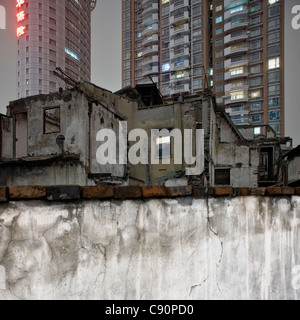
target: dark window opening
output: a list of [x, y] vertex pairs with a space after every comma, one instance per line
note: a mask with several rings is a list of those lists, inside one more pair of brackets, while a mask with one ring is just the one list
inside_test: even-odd
[[215, 185], [228, 186], [230, 186], [230, 169], [215, 169]]
[[60, 110], [61, 109], [58, 107], [53, 108], [44, 110], [44, 134], [56, 133], [60, 133]]
[[264, 147], [260, 149], [260, 178], [265, 179], [272, 179], [273, 177], [273, 148], [271, 147]]

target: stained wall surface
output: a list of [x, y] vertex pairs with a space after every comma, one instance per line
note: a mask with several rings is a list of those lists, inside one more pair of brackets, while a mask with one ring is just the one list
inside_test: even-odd
[[20, 201], [0, 204], [0, 299], [135, 299], [289, 299], [300, 299], [300, 196], [251, 196], [246, 197], [218, 197], [198, 199], [192, 197], [180, 198], [116, 201], [83, 200], [75, 202]]

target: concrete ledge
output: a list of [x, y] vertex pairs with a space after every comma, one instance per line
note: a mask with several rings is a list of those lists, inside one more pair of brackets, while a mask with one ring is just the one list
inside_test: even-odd
[[142, 192], [142, 196], [145, 198], [153, 198], [164, 197], [168, 197], [168, 195], [167, 190], [165, 186], [142, 186], [141, 188]]
[[155, 186], [120, 186], [105, 185], [101, 186], [14, 186], [4, 186], [0, 187], [0, 203], [4, 202], [22, 200], [26, 200], [45, 199], [51, 201], [78, 200], [83, 199], [93, 199], [97, 200], [106, 199], [115, 199], [119, 200], [134, 199], [167, 198], [186, 197], [202, 198], [217, 197], [228, 197], [265, 196], [300, 196], [300, 188], [280, 187], [254, 188], [235, 188], [227, 186], [221, 187], [209, 187], [179, 186], [175, 187]]
[[193, 187], [193, 197], [198, 198], [212, 197], [213, 195], [213, 190], [212, 188], [202, 187]]
[[253, 196], [265, 196], [266, 194], [266, 188], [249, 188], [250, 192], [250, 195]]
[[130, 186], [126, 187], [115, 187], [114, 190], [114, 198], [120, 200], [130, 199], [134, 199], [141, 198], [142, 196], [142, 192], [140, 187], [138, 186]]
[[109, 185], [107, 186], [101, 186], [81, 187], [81, 194], [82, 198], [87, 199], [106, 199], [113, 198], [114, 196], [114, 187]]
[[12, 186], [10, 187], [9, 188], [9, 199], [15, 200], [32, 199], [41, 199], [46, 198], [46, 187], [42, 186]]
[[285, 187], [269, 187], [267, 188], [266, 189], [266, 195], [269, 196], [273, 196], [290, 195], [294, 195], [295, 193], [294, 189], [293, 188]]
[[47, 199], [50, 201], [71, 200], [79, 200], [81, 197], [81, 190], [80, 186], [49, 186], [51, 187], [47, 187]]
[[251, 194], [251, 190], [248, 188], [234, 188], [233, 193], [234, 196], [243, 197], [252, 195]]
[[234, 194], [234, 188], [232, 187], [214, 187], [213, 190], [213, 195], [216, 196], [233, 196]]
[[180, 197], [191, 196], [193, 191], [192, 190], [192, 186], [181, 186], [176, 187], [166, 187], [168, 197]]

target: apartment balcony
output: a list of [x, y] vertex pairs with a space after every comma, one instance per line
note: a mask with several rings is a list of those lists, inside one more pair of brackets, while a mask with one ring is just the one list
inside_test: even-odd
[[170, 18], [170, 24], [173, 25], [178, 25], [189, 21], [189, 12], [187, 11], [184, 12], [176, 15], [171, 15]]
[[230, 97], [226, 97], [224, 100], [224, 103], [226, 106], [237, 103], [244, 103], [249, 101], [249, 100], [248, 96], [244, 96], [238, 99], [232, 99], [231, 95]]
[[230, 4], [236, 2], [233, 0], [224, 0], [224, 8], [228, 7]]
[[234, 54], [239, 53], [245, 53], [249, 51], [249, 47], [245, 45], [246, 46], [243, 46], [239, 48], [235, 48], [235, 49], [231, 47], [226, 48], [224, 51], [224, 56], [227, 57]]
[[228, 19], [237, 15], [244, 14], [248, 14], [249, 10], [248, 11], [247, 7], [244, 7], [244, 9], [240, 11], [237, 11], [233, 13], [232, 14], [231, 10], [226, 11], [224, 14], [224, 21], [226, 21]]
[[158, 55], [153, 55], [155, 56], [151, 56], [147, 59], [145, 59], [142, 63], [143, 68], [145, 66], [153, 63], [157, 63], [159, 62], [159, 58]]
[[229, 60], [225, 60], [224, 66], [226, 69], [230, 68], [237, 67], [245, 65], [248, 65], [249, 64], [249, 60], [247, 59], [240, 60], [236, 61], [232, 59], [227, 59]]
[[179, 60], [175, 62], [172, 62], [171, 65], [171, 70], [173, 71], [177, 71], [184, 70], [190, 68], [190, 62], [189, 58], [187, 58], [183, 60]]
[[230, 72], [226, 72], [224, 75], [224, 80], [231, 80], [240, 78], [244, 78], [249, 76], [249, 73], [247, 72], [245, 72], [237, 74], [233, 74], [229, 71]]
[[248, 27], [249, 23], [248, 21], [245, 21], [240, 23], [234, 24], [231, 23], [233, 22], [226, 23], [224, 26], [224, 32], [227, 32], [232, 30], [241, 28], [246, 27]]
[[152, 34], [154, 35], [150, 35], [146, 37], [142, 43], [142, 46], [144, 46], [148, 45], [152, 43], [157, 43], [159, 41], [159, 37], [158, 34]]
[[190, 85], [189, 83], [185, 83], [184, 85], [184, 83], [180, 84], [181, 83], [176, 84], [176, 82], [172, 84], [171, 83], [171, 87], [170, 94], [172, 95], [177, 94], [179, 92], [190, 92]]
[[152, 34], [158, 33], [159, 31], [159, 27], [158, 23], [156, 23], [154, 24], [149, 26], [145, 28], [146, 29], [142, 32], [142, 36], [148, 36]]
[[189, 36], [187, 35], [184, 36], [179, 38], [173, 39], [170, 40], [170, 47], [172, 48], [179, 45], [184, 44], [188, 45], [190, 43]]
[[144, 51], [143, 50], [143, 55], [144, 57], [150, 55], [157, 53], [156, 54], [159, 52], [159, 47], [158, 45], [154, 45], [152, 46], [146, 47]]
[[145, 7], [144, 5], [143, 8], [143, 15], [147, 14], [152, 11], [158, 12], [159, 7], [158, 3], [151, 3]]
[[150, 77], [146, 75], [146, 76], [137, 82], [137, 84], [153, 84], [153, 82], [156, 83], [160, 82], [159, 81], [159, 80], [158, 76], [152, 76], [151, 74], [151, 80]]
[[153, 14], [147, 17], [142, 19], [142, 21], [143, 25], [147, 25], [152, 21], [156, 21], [157, 24], [158, 22], [159, 17], [158, 13], [153, 13]]
[[142, 0], [141, 5], [142, 8], [147, 6], [148, 4], [152, 3], [153, 0]]
[[170, 31], [170, 35], [171, 37], [179, 33], [184, 32], [189, 32], [189, 24], [183, 24], [183, 27], [179, 29], [176, 30], [173, 26], [171, 26]]
[[224, 90], [225, 94], [229, 94], [231, 91], [236, 90], [247, 90], [249, 89], [249, 85], [247, 84], [242, 84], [238, 86], [234, 86], [230, 83], [225, 85]]
[[242, 114], [245, 114], [243, 115], [248, 117], [249, 113], [249, 110], [247, 105], [243, 105], [243, 106], [235, 108], [226, 108], [226, 112], [230, 114], [230, 115], [234, 115], [244, 113]]
[[182, 49], [178, 50], [179, 49], [174, 50], [173, 47], [170, 51], [170, 58], [171, 60], [179, 56], [188, 56], [190, 53], [189, 46], [185, 45], [184, 45]]
[[170, 81], [174, 83], [175, 82], [179, 82], [177, 81], [183, 82], [187, 80], [189, 81], [190, 77], [191, 76], [189, 71], [187, 70], [182, 70], [184, 71], [179, 71], [176, 73], [173, 72], [170, 77]]
[[159, 68], [158, 66], [154, 66], [152, 67], [144, 68], [142, 75], [144, 76], [155, 73], [157, 74], [159, 72]]
[[176, 2], [171, 4], [170, 7], [170, 12], [174, 12], [173, 11], [183, 7], [188, 7], [189, 5], [189, 0], [184, 0], [184, 1], [178, 4], [178, 1], [176, 4]]
[[232, 36], [231, 34], [230, 34], [224, 37], [224, 44], [228, 44], [241, 41], [242, 40], [247, 40], [249, 37], [249, 33], [246, 33], [239, 36], [233, 37]]

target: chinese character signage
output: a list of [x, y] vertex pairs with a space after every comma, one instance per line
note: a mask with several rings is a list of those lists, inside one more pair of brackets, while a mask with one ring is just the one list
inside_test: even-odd
[[25, 5], [25, 0], [17, 0], [16, 2], [17, 14], [17, 16], [16, 14], [18, 24], [17, 31], [17, 37], [20, 37], [24, 35], [26, 31], [26, 27], [23, 25], [22, 24], [26, 18], [26, 14], [24, 9]]

